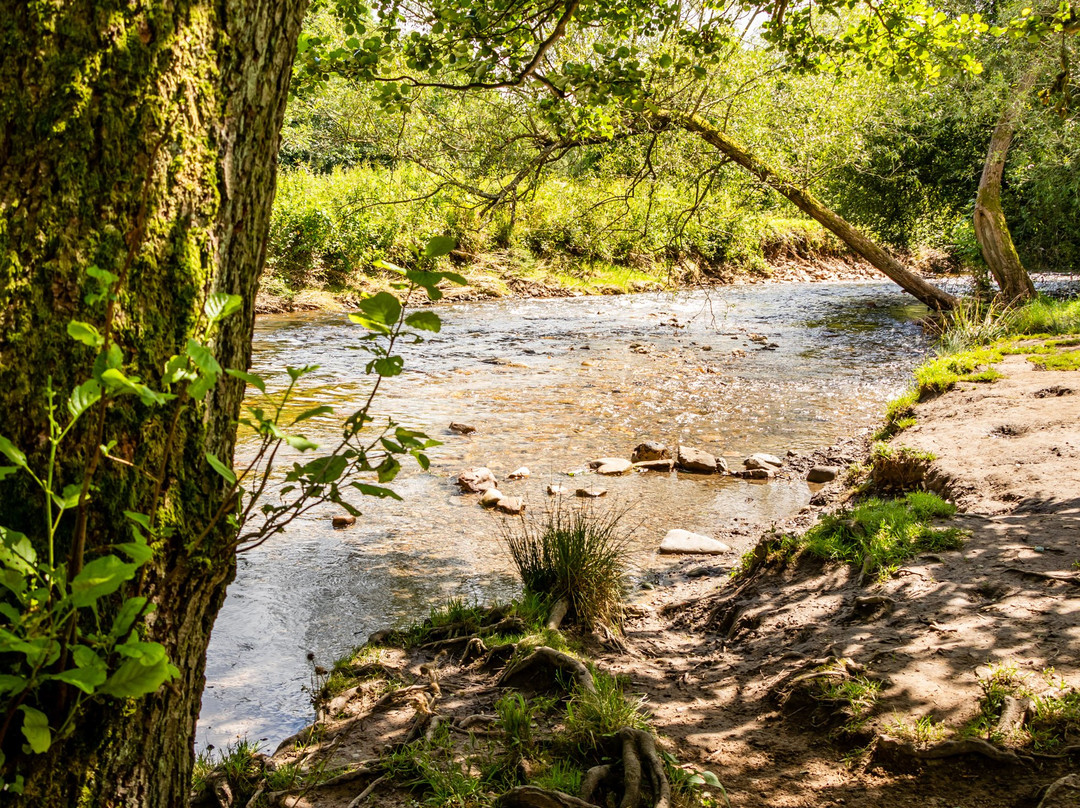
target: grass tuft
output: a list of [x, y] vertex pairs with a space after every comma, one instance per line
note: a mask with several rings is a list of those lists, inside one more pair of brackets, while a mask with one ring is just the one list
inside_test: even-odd
[[567, 740], [584, 752], [593, 752], [601, 748], [602, 739], [612, 735], [623, 727], [648, 729], [643, 697], [629, 698], [625, 695], [622, 684], [617, 678], [594, 670], [595, 694], [577, 689], [567, 706], [565, 724]]
[[543, 516], [539, 522], [522, 520], [519, 527], [507, 527], [503, 537], [519, 573], [527, 596], [540, 596], [553, 603], [564, 597], [570, 605], [568, 618], [589, 627], [619, 625], [626, 585], [627, 544], [620, 524], [625, 512], [558, 505]]
[[931, 520], [952, 517], [957, 508], [933, 494], [924, 492], [913, 492], [900, 499], [890, 500], [870, 499], [853, 509], [823, 516], [820, 522], [805, 533], [796, 545], [802, 550], [822, 559], [860, 565], [865, 575], [876, 575], [880, 581], [891, 576], [900, 565], [918, 553], [957, 549], [961, 546], [963, 531], [956, 528], [938, 528], [930, 524]]

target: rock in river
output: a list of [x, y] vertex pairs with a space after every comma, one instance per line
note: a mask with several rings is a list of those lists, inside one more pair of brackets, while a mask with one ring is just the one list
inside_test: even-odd
[[601, 458], [595, 459], [588, 462], [588, 468], [595, 470], [605, 465], [622, 462], [623, 458], [611, 457], [603, 457]]
[[512, 472], [508, 476], [509, 480], [523, 479], [530, 476], [530, 470], [526, 467], [521, 467]]
[[677, 467], [683, 470], [700, 473], [716, 473], [718, 469], [718, 462], [717, 458], [706, 452], [691, 447], [679, 446], [677, 454]]
[[588, 498], [596, 498], [604, 496], [608, 492], [604, 489], [594, 488], [578, 488], [575, 493], [576, 497]]
[[504, 496], [495, 504], [495, 508], [500, 511], [512, 515], [520, 514], [525, 510], [525, 505], [521, 497], [514, 497]]
[[477, 431], [476, 427], [468, 424], [453, 422], [451, 422], [449, 426], [450, 431], [460, 434], [465, 435], [471, 434]]
[[671, 456], [669, 449], [664, 444], [654, 441], [650, 441], [638, 445], [633, 451], [631, 458], [631, 462], [638, 463], [657, 460], [669, 459]]
[[650, 471], [655, 471], [670, 472], [674, 466], [674, 461], [671, 459], [665, 459], [661, 460], [651, 460], [634, 463], [634, 467]]
[[554, 496], [560, 496], [568, 494], [568, 489], [563, 486], [553, 484], [549, 484], [546, 489], [548, 494]]
[[820, 465], [812, 467], [807, 475], [806, 480], [812, 483], [825, 483], [834, 480], [840, 472], [840, 468], [835, 466], [829, 466]]
[[604, 475], [619, 475], [624, 474], [632, 470], [634, 466], [632, 462], [622, 459], [614, 459], [600, 466], [596, 469], [597, 473]]
[[497, 487], [494, 477], [489, 469], [485, 467], [477, 467], [460, 474], [457, 483], [468, 493], [479, 493]]
[[780, 459], [772, 455], [763, 453], [757, 453], [743, 461], [743, 465], [748, 469], [757, 469], [774, 470], [781, 467], [783, 463]]
[[336, 529], [343, 529], [356, 523], [356, 517], [352, 515], [338, 515], [332, 517], [332, 526]]
[[484, 491], [480, 499], [480, 504], [485, 507], [495, 507], [504, 496], [497, 488], [491, 488], [485, 491]]
[[660, 546], [659, 551], [666, 554], [706, 554], [715, 555], [730, 552], [731, 548], [724, 543], [710, 537], [680, 529], [673, 529], [666, 534]]

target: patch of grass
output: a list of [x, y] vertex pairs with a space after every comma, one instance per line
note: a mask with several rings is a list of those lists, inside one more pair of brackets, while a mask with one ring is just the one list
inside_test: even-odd
[[959, 381], [978, 382], [989, 382], [1001, 378], [1002, 374], [990, 367], [1003, 359], [1003, 352], [992, 347], [980, 347], [965, 350], [958, 353], [940, 355], [915, 370], [916, 389], [920, 400], [942, 394], [953, 388]]
[[[976, 735], [991, 741], [1051, 754], [1063, 746], [1074, 744], [1080, 741], [1080, 693], [1057, 676], [1053, 668], [1045, 669], [1038, 675], [1021, 672], [1016, 665], [999, 663], [988, 666], [987, 672], [978, 679], [982, 693], [979, 715], [964, 728], [963, 734]], [[1032, 715], [1025, 725], [1006, 734], [998, 728], [1006, 697], [1031, 699], [1033, 706]]]
[[522, 520], [520, 526], [508, 527], [504, 532], [503, 537], [518, 571], [526, 593], [545, 597], [552, 603], [564, 598], [570, 605], [568, 619], [590, 627], [600, 625], [619, 626], [626, 586], [627, 547], [621, 524], [624, 513], [613, 510], [598, 510], [561, 504], [550, 510], [538, 521]]
[[530, 781], [539, 787], [559, 791], [568, 794], [574, 795], [579, 794], [584, 773], [581, 768], [571, 762], [562, 760], [556, 760]]
[[532, 727], [533, 723], [533, 711], [527, 701], [520, 693], [514, 692], [503, 695], [496, 703], [495, 709], [499, 719], [499, 723], [507, 737], [507, 744], [513, 749], [522, 752], [532, 747], [533, 743]]
[[889, 733], [899, 739], [921, 747], [931, 746], [945, 740], [948, 733], [946, 725], [936, 721], [929, 714], [911, 722], [899, 716], [894, 716], [888, 726]]
[[942, 354], [956, 354], [981, 346], [990, 344], [1015, 333], [1015, 310], [976, 300], [964, 301], [945, 316], [938, 342], [938, 351]]
[[930, 520], [954, 516], [957, 508], [933, 494], [913, 491], [902, 498], [892, 500], [870, 499], [851, 510], [826, 515], [797, 541], [796, 547], [822, 559], [860, 565], [864, 575], [876, 575], [880, 581], [889, 578], [901, 564], [918, 553], [957, 549], [961, 546], [963, 531], [956, 528], [939, 528], [931, 525]]
[[1011, 333], [1019, 335], [1044, 334], [1050, 335], [1080, 333], [1080, 299], [1064, 301], [1041, 297], [1014, 310], [1011, 316]]
[[1045, 345], [1052, 350], [1027, 357], [1029, 362], [1044, 370], [1070, 371], [1075, 370], [1080, 370], [1080, 351], [1073, 347], [1077, 344], [1075, 340], [1061, 340], [1049, 342]]
[[260, 752], [260, 743], [241, 738], [225, 747], [215, 759], [211, 751], [200, 753], [196, 758], [192, 780], [192, 789], [194, 793], [199, 793], [210, 787], [215, 779], [222, 776], [227, 783], [236, 801], [241, 804], [245, 804], [255, 792], [265, 776], [265, 758]]
[[914, 425], [916, 422], [914, 409], [919, 400], [919, 391], [913, 388], [892, 401], [887, 405], [884, 425], [874, 434], [874, 439], [880, 441], [890, 438]]
[[628, 698], [624, 692], [622, 683], [616, 678], [594, 670], [596, 692], [592, 693], [579, 689], [575, 691], [566, 707], [565, 732], [567, 741], [584, 753], [591, 753], [601, 748], [602, 739], [612, 735], [623, 727], [648, 729], [643, 697]]
[[872, 447], [869, 463], [868, 487], [880, 494], [897, 494], [909, 492], [922, 487], [931, 466], [936, 457], [933, 453], [914, 449], [907, 446], [878, 443]]
[[[881, 683], [862, 675], [842, 678], [830, 677], [822, 677], [814, 680], [814, 697], [822, 701], [828, 701], [840, 703], [849, 715], [842, 728], [843, 732], [853, 733], [862, 728], [880, 697]], [[831, 666], [822, 666], [819, 671], [828, 672], [834, 668]]]
[[441, 808], [445, 806], [457, 806], [465, 808], [490, 804], [489, 794], [493, 791], [502, 791], [516, 784], [513, 767], [508, 765], [505, 756], [499, 758], [490, 747], [481, 748], [474, 745], [464, 750], [455, 749], [447, 727], [440, 727], [431, 740], [420, 740], [397, 749], [383, 759], [383, 765], [390, 776], [403, 787], [420, 793], [419, 805]]

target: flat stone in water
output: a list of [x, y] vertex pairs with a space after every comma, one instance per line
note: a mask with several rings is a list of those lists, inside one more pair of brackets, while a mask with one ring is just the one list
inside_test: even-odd
[[623, 458], [613, 457], [604, 457], [589, 461], [587, 465], [591, 469], [596, 470], [603, 466], [611, 464], [617, 464], [623, 462]]
[[700, 554], [717, 555], [732, 551], [730, 546], [710, 537], [680, 529], [673, 529], [667, 533], [661, 543], [659, 551], [666, 554]]
[[622, 475], [632, 470], [635, 465], [628, 460], [618, 459], [607, 462], [596, 469], [598, 474], [607, 475]]
[[605, 489], [591, 488], [578, 488], [575, 493], [576, 497], [589, 498], [597, 498], [606, 495], [607, 491]]
[[837, 477], [840, 471], [840, 467], [819, 465], [811, 468], [807, 475], [806, 480], [812, 483], [825, 483], [831, 481]]

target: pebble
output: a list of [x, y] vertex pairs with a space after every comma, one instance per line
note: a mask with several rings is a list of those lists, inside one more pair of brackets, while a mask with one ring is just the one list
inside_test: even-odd
[[659, 547], [659, 552], [667, 554], [704, 554], [715, 555], [730, 552], [732, 548], [724, 543], [710, 537], [680, 529], [673, 529], [666, 534]]
[[332, 517], [332, 526], [336, 529], [342, 529], [354, 525], [356, 521], [356, 517], [351, 515], [337, 515]]
[[528, 478], [530, 475], [530, 470], [526, 467], [520, 467], [509, 474], [507, 479], [512, 480]]
[[608, 492], [604, 489], [594, 488], [580, 488], [575, 491], [575, 496], [583, 498], [596, 498], [604, 496]]
[[451, 422], [449, 426], [450, 431], [460, 434], [465, 435], [471, 434], [477, 431], [476, 427], [463, 423]]

